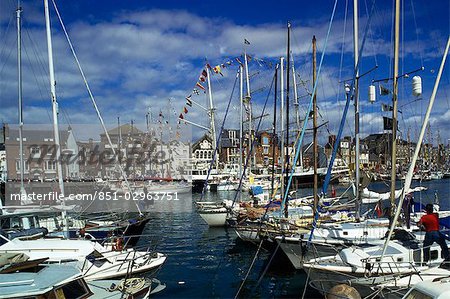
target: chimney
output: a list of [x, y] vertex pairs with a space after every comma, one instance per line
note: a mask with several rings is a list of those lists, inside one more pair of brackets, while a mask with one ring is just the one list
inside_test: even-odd
[[3, 126], [1, 139], [1, 143], [5, 143], [7, 139], [8, 141], [9, 139], [9, 125], [7, 123], [3, 123]]

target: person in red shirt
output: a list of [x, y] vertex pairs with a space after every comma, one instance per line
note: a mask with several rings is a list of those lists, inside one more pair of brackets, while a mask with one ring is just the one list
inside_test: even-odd
[[442, 251], [442, 255], [445, 260], [449, 260], [449, 250], [446, 243], [444, 236], [439, 232], [439, 219], [438, 214], [433, 212], [433, 204], [427, 204], [425, 209], [427, 214], [422, 216], [419, 222], [419, 227], [423, 227], [426, 232], [425, 237], [423, 244], [424, 258], [425, 263], [429, 261], [430, 250], [430, 246], [435, 242], [440, 245]]

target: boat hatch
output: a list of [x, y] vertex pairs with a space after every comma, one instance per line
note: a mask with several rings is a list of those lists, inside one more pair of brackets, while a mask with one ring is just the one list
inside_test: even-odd
[[55, 294], [55, 298], [72, 298], [76, 299], [81, 298], [86, 298], [93, 294], [92, 293], [89, 289], [87, 285], [84, 280], [80, 279], [76, 279], [78, 280], [71, 281], [54, 290]]

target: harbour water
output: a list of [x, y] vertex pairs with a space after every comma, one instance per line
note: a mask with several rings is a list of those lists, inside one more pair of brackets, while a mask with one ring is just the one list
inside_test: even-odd
[[[242, 243], [231, 228], [209, 228], [195, 211], [193, 205], [191, 210], [183, 209], [178, 213], [176, 205], [184, 205], [182, 196], [179, 203], [175, 203], [171, 212], [151, 212], [152, 219], [147, 225], [139, 244], [143, 246], [153, 245], [160, 251], [168, 255], [167, 261], [157, 277], [168, 286], [163, 292], [156, 294], [155, 298], [234, 298], [251, 264], [257, 249], [256, 245]], [[307, 275], [302, 271], [295, 271], [284, 257], [281, 251], [276, 255], [266, 273], [257, 286], [257, 284], [268, 263], [272, 252], [262, 249], [256, 261], [240, 294], [240, 298], [301, 298]], [[412, 187], [421, 186], [427, 187], [426, 191], [415, 194], [415, 202], [420, 201], [424, 204], [434, 202], [436, 193], [439, 198], [442, 209], [450, 209], [450, 179], [421, 182], [414, 181]], [[220, 200], [234, 197], [234, 192], [206, 193], [205, 200]], [[389, 192], [389, 183], [375, 182], [370, 185], [370, 189], [379, 192]], [[304, 298], [322, 298], [319, 294], [313, 290], [309, 290]], [[311, 189], [300, 189], [299, 194], [310, 194]], [[192, 201], [199, 200], [200, 194], [193, 194]]]

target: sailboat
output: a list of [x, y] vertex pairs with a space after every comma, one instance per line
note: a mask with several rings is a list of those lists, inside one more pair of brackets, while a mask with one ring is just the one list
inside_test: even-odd
[[[354, 1], [354, 67], [355, 65], [354, 74], [353, 88], [346, 86], [346, 106], [337, 137], [338, 142], [336, 142], [328, 169], [323, 188], [320, 205], [322, 209], [327, 208], [325, 204], [323, 196], [326, 192], [331, 176], [330, 170], [337, 150], [337, 143], [339, 142], [350, 99], [354, 98], [355, 106], [355, 112], [356, 144], [355, 157], [357, 162], [355, 168], [355, 183], [354, 190], [355, 196], [354, 205], [350, 205], [350, 201], [342, 205], [345, 208], [355, 208], [355, 214], [344, 213], [335, 215], [331, 218], [341, 223], [317, 223], [321, 219], [326, 219], [329, 215], [317, 212], [318, 202], [315, 203], [315, 221], [313, 224], [313, 229], [310, 234], [298, 233], [277, 237], [276, 239], [282, 249], [293, 265], [297, 269], [301, 269], [304, 261], [306, 261], [313, 256], [325, 256], [335, 252], [338, 249], [352, 244], [367, 246], [383, 238], [388, 230], [390, 220], [381, 218], [375, 219], [365, 219], [364, 215], [360, 215], [360, 203], [364, 203], [364, 194], [366, 198], [376, 194], [372, 193], [361, 191], [359, 168], [359, 109], [358, 98], [359, 58], [363, 49], [364, 43], [359, 51], [358, 45], [358, 30], [357, 1]], [[313, 244], [310, 253], [305, 249], [311, 244]], [[317, 190], [317, 184], [314, 189]], [[353, 89], [354, 94], [351, 93]]]
[[[405, 286], [410, 285], [418, 279], [425, 280], [446, 277], [450, 276], [450, 270], [440, 267], [443, 260], [440, 256], [440, 246], [432, 245], [430, 249], [434, 254], [428, 264], [423, 264], [423, 248], [413, 235], [408, 235], [400, 242], [392, 240], [403, 201], [411, 183], [415, 165], [434, 101], [450, 45], [450, 38], [449, 36], [440, 68], [436, 80], [411, 164], [405, 180], [405, 184], [388, 233], [384, 241], [380, 244], [366, 248], [349, 247], [338, 252], [338, 254], [310, 260], [302, 265], [310, 275], [312, 282], [322, 293], [326, 293], [326, 284], [344, 282], [348, 282], [358, 289], [362, 296], [366, 296], [377, 290], [381, 290], [388, 285], [397, 291], [401, 289], [406, 290]], [[396, 124], [397, 97], [398, 61], [399, 27], [400, 1], [396, 0], [395, 9], [394, 78], [394, 104], [393, 119]], [[391, 200], [394, 204], [395, 194], [395, 146], [393, 146], [392, 157], [392, 171]], [[398, 280], [406, 277], [401, 285]], [[395, 124], [393, 130], [397, 130]]]

